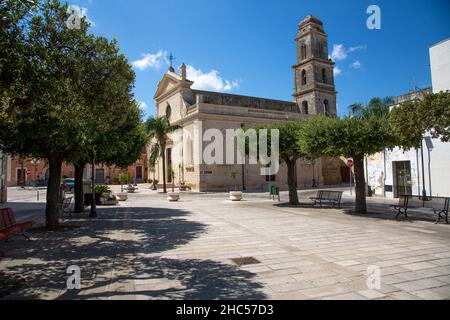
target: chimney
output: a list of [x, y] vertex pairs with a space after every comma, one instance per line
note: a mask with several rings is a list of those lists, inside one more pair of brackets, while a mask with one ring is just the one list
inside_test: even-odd
[[183, 63], [180, 67], [180, 73], [182, 74], [180, 74], [183, 81], [187, 80], [186, 65]]

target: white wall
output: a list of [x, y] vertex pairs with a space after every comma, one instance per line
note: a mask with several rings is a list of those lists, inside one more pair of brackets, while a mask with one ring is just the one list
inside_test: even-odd
[[[427, 177], [426, 181], [427, 191], [430, 192], [430, 185], [429, 181], [431, 176], [431, 193], [435, 196], [450, 196], [450, 143], [445, 143], [438, 139], [432, 139], [433, 147], [434, 147], [430, 154], [430, 158], [428, 158], [428, 152], [425, 146], [425, 152], [424, 161], [426, 166], [425, 170]], [[435, 93], [450, 90], [450, 38], [435, 45], [430, 48], [431, 73], [432, 73], [433, 91]]]
[[[433, 149], [429, 154], [424, 141], [424, 154], [425, 176], [426, 179], [425, 184], [427, 192], [433, 196], [450, 196], [450, 142], [445, 143], [438, 139], [432, 139]], [[431, 182], [431, 189], [430, 186], [430, 180]]]
[[430, 48], [430, 52], [431, 70], [432, 76], [433, 92], [437, 93], [441, 91], [445, 91], [450, 90], [450, 38], [435, 45]]

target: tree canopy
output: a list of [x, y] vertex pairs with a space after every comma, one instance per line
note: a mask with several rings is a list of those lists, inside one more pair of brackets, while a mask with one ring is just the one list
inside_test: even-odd
[[[306, 158], [308, 156], [296, 145], [299, 138], [299, 133], [304, 123], [300, 121], [291, 121], [283, 123], [259, 126], [256, 128], [259, 136], [259, 130], [266, 129], [268, 142], [267, 143], [268, 152], [272, 154], [271, 145], [271, 130], [279, 130], [279, 150], [278, 154], [280, 163], [283, 162], [286, 164], [288, 173], [287, 175], [288, 181], [287, 181], [289, 189], [289, 203], [295, 205], [299, 203], [297, 191], [298, 184], [297, 183], [297, 161], [302, 158]], [[259, 144], [259, 137], [257, 141]]]
[[[337, 157], [343, 156], [354, 160], [355, 166], [356, 192], [356, 203], [355, 210], [360, 213], [366, 213], [367, 209], [366, 205], [364, 163], [365, 157], [382, 151], [387, 148], [392, 148], [397, 145], [398, 140], [393, 132], [392, 127], [388, 119], [388, 107], [389, 99], [381, 99], [377, 98], [372, 100], [367, 106], [361, 104], [357, 106], [359, 113], [353, 113], [353, 116], [348, 116], [342, 119], [336, 118], [332, 118], [319, 115], [306, 122], [300, 131], [298, 142], [298, 146], [300, 150], [311, 158], [317, 158], [322, 156]], [[355, 110], [355, 104], [351, 108]]]
[[404, 149], [416, 148], [420, 148], [424, 136], [427, 132], [434, 138], [439, 138], [444, 142], [450, 141], [450, 92], [442, 92], [435, 94], [426, 94], [423, 100], [414, 100], [403, 103], [398, 106], [394, 107], [389, 116], [394, 132], [399, 139], [399, 143]]
[[[46, 214], [48, 229], [55, 229], [58, 225], [58, 217], [57, 206], [62, 162], [83, 163], [92, 160], [94, 152], [99, 162], [127, 166], [138, 159], [146, 143], [139, 107], [132, 94], [135, 75], [125, 56], [120, 51], [117, 41], [95, 36], [88, 33], [89, 25], [86, 18], [82, 18], [79, 28], [69, 28], [67, 22], [69, 18], [68, 5], [63, 5], [57, 0], [48, 0], [35, 6], [34, 11], [17, 1], [10, 1], [0, 4], [0, 9], [6, 16], [7, 29], [1, 31], [0, 38], [2, 47], [0, 59], [1, 71], [0, 140], [2, 140], [6, 151], [15, 154], [47, 159], [49, 166], [49, 177]], [[11, 45], [12, 49], [4, 51], [5, 45]], [[18, 35], [15, 40], [10, 37]]]

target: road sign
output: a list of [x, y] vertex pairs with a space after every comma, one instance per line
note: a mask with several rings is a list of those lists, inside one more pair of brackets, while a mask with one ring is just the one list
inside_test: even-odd
[[347, 166], [349, 167], [353, 167], [354, 163], [354, 161], [350, 159], [347, 161]]

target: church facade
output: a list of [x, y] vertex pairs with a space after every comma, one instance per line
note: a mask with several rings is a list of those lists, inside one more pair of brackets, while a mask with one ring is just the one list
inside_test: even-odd
[[[267, 191], [269, 182], [287, 190], [287, 167], [282, 163], [278, 174], [271, 176], [262, 176], [260, 170], [262, 165], [216, 163], [208, 164], [202, 160], [202, 153], [213, 141], [204, 138], [204, 133], [211, 129], [216, 132], [220, 131], [225, 136], [228, 129], [249, 129], [259, 125], [279, 123], [292, 120], [301, 120], [306, 121], [314, 114], [336, 115], [336, 95], [333, 71], [333, 63], [328, 57], [328, 40], [321, 21], [313, 16], [308, 16], [300, 23], [298, 35], [295, 40], [297, 47], [297, 62], [294, 66], [295, 89], [293, 95], [293, 102], [191, 89], [194, 83], [187, 78], [185, 65], [181, 65], [179, 75], [171, 66], [160, 82], [154, 97], [157, 108], [157, 117], [167, 116], [171, 124], [180, 125], [183, 129], [169, 136], [166, 151], [166, 170], [171, 170], [174, 174], [174, 178], [169, 177], [168, 184], [185, 185], [194, 191], [226, 191], [236, 189]], [[296, 169], [299, 188], [315, 185], [336, 185], [342, 182], [341, 167], [345, 166], [340, 160], [326, 158], [311, 162], [299, 161]], [[162, 161], [160, 157], [153, 173], [149, 172], [148, 180], [155, 179], [162, 183]], [[237, 175], [233, 178], [229, 173], [234, 171]], [[223, 154], [227, 152], [224, 145]]]

